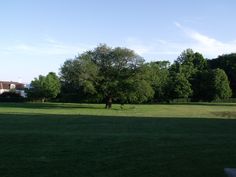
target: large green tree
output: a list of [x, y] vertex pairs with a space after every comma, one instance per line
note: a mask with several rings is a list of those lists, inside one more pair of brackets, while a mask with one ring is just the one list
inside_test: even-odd
[[211, 69], [215, 69], [219, 68], [224, 70], [227, 75], [230, 82], [230, 86], [232, 90], [233, 94], [233, 95], [231, 96], [236, 97], [236, 53], [231, 53], [233, 54], [222, 55], [216, 58], [217, 59], [208, 60], [208, 63]]
[[216, 69], [214, 70], [210, 70], [200, 71], [197, 73], [196, 73], [193, 81], [194, 81], [192, 86], [193, 88], [193, 100], [196, 101], [210, 101], [224, 99], [231, 97], [232, 93], [231, 89], [229, 85], [229, 81], [227, 76], [224, 71], [225, 70], [220, 69]]
[[32, 99], [41, 99], [42, 103], [43, 102], [48, 99], [53, 98], [55, 98], [60, 92], [60, 81], [58, 77], [55, 73], [51, 72], [44, 76], [40, 75], [37, 79], [36, 77], [33, 81], [31, 81], [30, 87], [27, 91], [27, 96]]
[[[186, 98], [187, 95], [193, 97], [194, 100], [203, 99], [201, 98], [205, 99], [204, 95], [201, 95], [202, 91], [199, 90], [204, 90], [201, 85], [205, 85], [202, 83], [204, 83], [206, 79], [202, 76], [204, 75], [208, 68], [207, 61], [203, 56], [203, 55], [197, 52], [195, 52], [191, 49], [187, 49], [182, 52], [174, 63], [169, 69], [172, 80], [171, 82], [176, 83], [174, 84], [179, 84], [179, 87], [175, 88], [173, 89], [175, 90], [177, 90], [182, 87], [184, 88], [181, 92], [181, 88], [178, 92], [174, 91], [177, 93], [180, 93], [180, 95], [185, 96]], [[186, 85], [184, 86], [179, 83], [186, 83]], [[175, 85], [171, 83], [170, 83], [169, 85]], [[183, 95], [184, 92], [187, 93]], [[173, 92], [172, 88], [172, 93], [175, 93]], [[168, 88], [171, 89], [171, 87]]]
[[198, 71], [205, 70], [207, 69], [207, 61], [200, 53], [196, 52], [195, 52], [191, 49], [187, 49], [183, 51], [172, 66], [172, 70], [173, 69], [176, 71], [174, 72], [182, 73], [184, 74], [186, 78], [190, 81], [191, 80], [193, 75]]
[[145, 78], [146, 76], [145, 80], [149, 81], [155, 93], [153, 98], [155, 102], [159, 102], [164, 101], [167, 99], [167, 91], [169, 76], [169, 72], [168, 67], [169, 69], [170, 63], [167, 61], [157, 61], [159, 62], [154, 62], [146, 63], [143, 67], [143, 74]]
[[192, 101], [211, 101], [213, 99], [213, 95], [212, 91], [213, 87], [212, 78], [213, 80], [213, 75], [211, 70], [206, 70], [202, 71], [198, 71], [197, 73], [195, 73], [191, 83], [192, 85], [193, 93], [192, 97]]
[[105, 45], [100, 45], [93, 50], [85, 52], [81, 55], [72, 60], [67, 60], [61, 68], [60, 74], [65, 86], [68, 84], [76, 92], [78, 92], [79, 99], [91, 99], [99, 101], [105, 100], [111, 104], [112, 100], [116, 100], [122, 102], [141, 102], [146, 101], [152, 97], [154, 92], [150, 86], [150, 83], [142, 77], [142, 67], [144, 62], [143, 58], [138, 55], [133, 51], [129, 49], [117, 47], [118, 48], [112, 48]]
[[82, 54], [82, 55], [72, 60], [68, 60], [63, 63], [65, 64], [61, 67], [60, 71], [62, 87], [62, 91], [61, 96], [64, 98], [68, 98], [70, 102], [71, 101], [76, 100], [77, 96], [81, 99], [85, 99], [86, 97], [90, 97], [95, 95], [97, 92], [96, 88], [98, 77], [98, 68], [96, 64], [94, 64], [88, 56], [84, 54]]
[[207, 62], [201, 54], [197, 52], [195, 52], [191, 49], [187, 49], [182, 52], [171, 66], [169, 69], [170, 77], [167, 89], [169, 93], [169, 98], [186, 98], [190, 96], [192, 96], [193, 92], [192, 83], [194, 79], [194, 77], [199, 71], [206, 70], [207, 68]]
[[188, 98], [192, 93], [191, 85], [187, 79], [184, 74], [180, 73], [174, 73], [176, 74], [171, 73], [173, 74], [169, 77], [169, 81], [167, 87], [168, 95], [167, 95], [169, 99], [182, 98]]
[[217, 100], [220, 99], [226, 99], [231, 97], [232, 95], [232, 91], [230, 87], [228, 78], [224, 70], [218, 68], [212, 71], [213, 78], [212, 76], [213, 85], [213, 89], [212, 93], [214, 94], [213, 97], [213, 99]]

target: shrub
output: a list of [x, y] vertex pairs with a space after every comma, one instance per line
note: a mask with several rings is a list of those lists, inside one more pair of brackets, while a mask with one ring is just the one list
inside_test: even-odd
[[19, 94], [15, 92], [5, 92], [1, 94], [0, 97], [0, 102], [22, 102], [26, 101], [24, 97], [23, 97]]

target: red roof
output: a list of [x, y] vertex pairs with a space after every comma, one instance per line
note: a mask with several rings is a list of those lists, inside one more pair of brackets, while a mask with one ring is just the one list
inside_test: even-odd
[[25, 87], [25, 85], [21, 83], [17, 82], [13, 82], [9, 81], [11, 82], [7, 81], [0, 81], [0, 89], [4, 89], [9, 90], [12, 83], [13, 84], [15, 85], [15, 89], [18, 90], [23, 90]]

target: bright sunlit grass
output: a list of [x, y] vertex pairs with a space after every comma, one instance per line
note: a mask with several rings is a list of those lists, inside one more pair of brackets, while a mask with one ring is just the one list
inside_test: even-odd
[[0, 103], [0, 113], [4, 114], [7, 113], [23, 114], [21, 113], [30, 114], [42, 114], [73, 115], [90, 115], [113, 116], [119, 116], [142, 117], [183, 117], [187, 118], [191, 117], [198, 118], [236, 118], [236, 104], [228, 104], [224, 103], [220, 104], [214, 103], [208, 103], [186, 104], [169, 104], [147, 105], [125, 105], [121, 108], [120, 104], [114, 104], [112, 109], [108, 110], [103, 108], [106, 106], [102, 104], [86, 104], [64, 103], [23, 103]]

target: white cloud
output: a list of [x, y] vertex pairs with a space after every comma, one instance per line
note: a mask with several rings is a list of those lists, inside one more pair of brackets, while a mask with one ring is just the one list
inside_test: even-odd
[[38, 43], [33, 43], [33, 44], [22, 42], [18, 42], [14, 44], [12, 44], [8, 46], [1, 47], [0, 52], [6, 54], [14, 55], [18, 54], [31, 55], [43, 56], [48, 55], [54, 55], [56, 56], [61, 55], [65, 57], [70, 56], [74, 56], [87, 50], [95, 46], [91, 45], [89, 45], [83, 44], [85, 45], [71, 44], [66, 44], [55, 40], [51, 38], [47, 38]]
[[235, 40], [233, 41], [224, 42], [200, 33], [195, 30], [182, 26], [180, 23], [176, 22], [175, 21], [174, 25], [180, 29], [180, 30], [184, 32], [187, 37], [193, 41], [187, 43], [189, 43], [189, 48], [191, 48], [195, 50], [204, 54], [205, 56], [210, 57], [216, 57], [223, 54], [228, 53], [236, 52], [236, 42]]
[[150, 41], [146, 42], [140, 40], [136, 38], [127, 38], [129, 39], [125, 40], [125, 46], [133, 50], [138, 54], [144, 57], [147, 61], [154, 60], [173, 60], [177, 58], [181, 51], [187, 48], [188, 47], [184, 46], [181, 42], [181, 44], [174, 42], [166, 40], [160, 39]]
[[131, 49], [135, 51], [137, 54], [142, 55], [148, 53], [150, 53], [152, 50], [153, 46], [149, 45], [145, 45], [142, 41], [136, 38], [130, 37], [126, 40], [125, 41], [125, 45], [126, 47]]
[[176, 22], [173, 23], [177, 26], [177, 27], [182, 28], [182, 25], [180, 23]]
[[[236, 39], [228, 42], [221, 41], [203, 34], [193, 29], [184, 26], [178, 22], [174, 22], [174, 26], [179, 30], [179, 40], [178, 38], [174, 41], [163, 39], [146, 39], [149, 41], [145, 41], [138, 38], [132, 37], [127, 38], [123, 43], [116, 43], [116, 46], [123, 46], [131, 49], [149, 61], [153, 60], [161, 59], [174, 61], [182, 51], [188, 48], [191, 48], [195, 51], [202, 53], [205, 57], [209, 58], [213, 58], [223, 54], [228, 53], [236, 52]], [[58, 41], [54, 39], [49, 36], [45, 36], [40, 42], [36, 43], [17, 42], [9, 46], [0, 46], [0, 53], [6, 56], [9, 55], [14, 56], [23, 55], [32, 57], [33, 56], [44, 56], [41, 58], [49, 58], [52, 56], [54, 56], [65, 59], [68, 58], [73, 57], [78, 54], [94, 48], [98, 44], [81, 44], [65, 43]], [[181, 35], [181, 33], [185, 35], [184, 39]]]
[[174, 25], [180, 30], [179, 34], [183, 33], [185, 37], [179, 37], [179, 41], [171, 41], [163, 39], [159, 39], [153, 40], [153, 39], [147, 42], [145, 42], [137, 38], [128, 38], [125, 42], [125, 46], [134, 50], [139, 54], [143, 56], [148, 60], [157, 59], [167, 59], [172, 61], [176, 59], [184, 49], [190, 48], [194, 50], [194, 51], [202, 53], [205, 57], [209, 58], [213, 58], [223, 54], [231, 53], [236, 52], [236, 39], [228, 42], [221, 41], [209, 36], [203, 34], [193, 29], [184, 26], [178, 22], [174, 22]]

